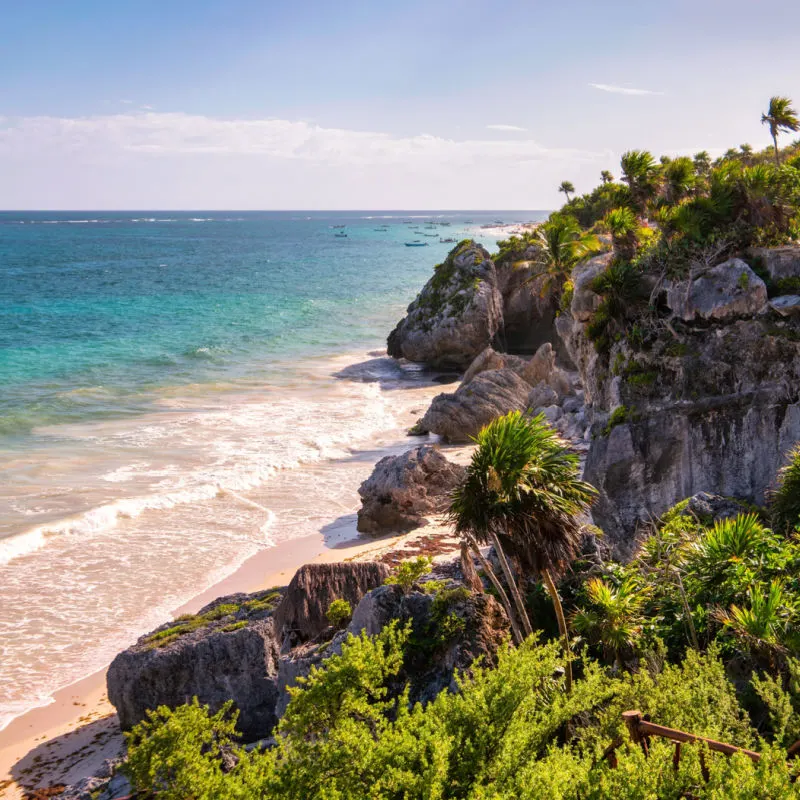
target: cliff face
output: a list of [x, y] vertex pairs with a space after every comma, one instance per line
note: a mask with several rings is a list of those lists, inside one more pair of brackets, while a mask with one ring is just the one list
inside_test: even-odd
[[599, 305], [587, 277], [603, 268], [597, 260], [577, 270], [576, 288], [570, 313], [559, 319], [557, 327], [581, 374], [593, 434], [584, 477], [601, 491], [592, 515], [624, 555], [629, 551], [635, 529], [682, 499], [702, 491], [727, 495], [761, 503], [788, 449], [800, 438], [800, 318], [774, 310], [779, 297], [768, 300], [765, 283], [739, 258], [706, 270], [692, 280], [668, 282], [653, 296], [658, 312], [644, 336], [632, 341], [630, 336], [614, 342], [606, 353], [599, 354], [589, 336], [592, 311]]

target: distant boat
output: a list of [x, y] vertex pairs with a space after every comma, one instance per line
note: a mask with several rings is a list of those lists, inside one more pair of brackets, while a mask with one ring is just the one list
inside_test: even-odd
[[344, 233], [338, 233], [334, 234], [335, 239], [336, 238], [347, 238], [348, 236], [348, 234]]
[[428, 242], [420, 242], [417, 241], [413, 242], [406, 242], [405, 245], [407, 247], [419, 247], [428, 246]]
[[439, 235], [435, 233], [431, 234], [424, 233], [426, 234], [422, 234], [427, 237], [431, 237], [435, 238]]
[[457, 240], [454, 238], [440, 238], [439, 242], [442, 243], [455, 243]]

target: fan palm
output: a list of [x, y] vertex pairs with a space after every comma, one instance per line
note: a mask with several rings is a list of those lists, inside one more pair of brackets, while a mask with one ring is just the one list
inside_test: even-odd
[[643, 212], [648, 201], [654, 196], [657, 186], [659, 171], [659, 167], [652, 154], [646, 151], [633, 150], [623, 154], [621, 158], [621, 164], [623, 179], [629, 186], [633, 201], [638, 211]]
[[800, 130], [800, 122], [796, 110], [792, 107], [790, 98], [775, 96], [770, 99], [768, 111], [762, 114], [761, 120], [762, 124], [768, 125], [773, 142], [776, 165], [780, 165], [780, 156], [777, 141], [778, 136], [781, 131], [794, 132]]
[[703, 177], [707, 175], [711, 168], [711, 159], [709, 154], [706, 150], [697, 152], [693, 158], [694, 169], [697, 175]]
[[689, 157], [680, 157], [670, 161], [664, 168], [665, 189], [665, 198], [669, 204], [675, 204], [691, 194], [697, 182], [695, 171], [695, 165]]
[[773, 526], [776, 532], [787, 536], [800, 525], [800, 445], [797, 445], [789, 452], [786, 465], [781, 468], [777, 477], [777, 486], [770, 499], [770, 512]]
[[567, 181], [563, 181], [559, 187], [559, 192], [564, 193], [568, 203], [570, 200], [570, 194], [574, 194], [576, 190], [574, 186], [571, 182]]
[[542, 288], [544, 292], [553, 284], [561, 285], [569, 276], [576, 264], [592, 255], [600, 249], [600, 241], [595, 235], [584, 232], [577, 221], [573, 216], [564, 214], [553, 214], [548, 221], [537, 229], [533, 242], [537, 247], [537, 254], [534, 259], [534, 265], [538, 268], [536, 272], [529, 280], [533, 280], [543, 275], [547, 277]]
[[607, 184], [613, 182], [614, 178], [611, 172], [607, 170], [603, 170], [601, 173], [601, 179], [603, 184]]
[[[562, 605], [554, 581], [574, 559], [579, 551], [582, 535], [578, 515], [586, 511], [596, 495], [595, 488], [579, 479], [579, 459], [540, 415], [530, 420], [517, 411], [489, 422], [476, 439], [477, 446], [463, 481], [453, 494], [450, 510], [450, 517], [458, 533], [472, 543], [493, 543], [513, 593], [519, 594], [506, 570], [506, 552], [513, 556], [525, 571], [541, 577], [553, 601], [567, 660], [567, 690], [572, 688], [569, 641]], [[518, 607], [517, 611], [524, 626], [527, 614]]]
[[643, 610], [649, 591], [629, 575], [616, 587], [599, 578], [592, 578], [586, 584], [585, 589], [588, 602], [588, 606], [575, 612], [572, 617], [573, 628], [591, 642], [600, 644], [606, 652], [612, 655], [617, 666], [621, 666], [622, 652], [627, 648], [634, 648], [642, 636], [644, 619]]
[[632, 259], [635, 254], [637, 246], [636, 233], [638, 229], [638, 222], [633, 212], [628, 208], [624, 207], [610, 210], [603, 221], [611, 234], [614, 252], [617, 257], [628, 261]]

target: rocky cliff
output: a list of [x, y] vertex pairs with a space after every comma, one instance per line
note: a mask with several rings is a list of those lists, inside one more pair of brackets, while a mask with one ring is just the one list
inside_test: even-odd
[[766, 282], [756, 273], [781, 275], [781, 280], [800, 279], [800, 248], [780, 248], [777, 253], [763, 249], [750, 257], [751, 265], [739, 258], [694, 271], [690, 276], [646, 285], [652, 292], [649, 309], [626, 335], [618, 335], [605, 350], [593, 340], [592, 322], [602, 299], [593, 290], [597, 276], [607, 269], [608, 257], [595, 259], [576, 270], [571, 311], [557, 320], [557, 327], [578, 368], [584, 385], [588, 418], [592, 424], [592, 439], [584, 477], [601, 491], [593, 513], [596, 523], [610, 535], [621, 555], [629, 551], [635, 530], [683, 498], [701, 492], [734, 496], [760, 504], [789, 447], [800, 439], [800, 318], [789, 311], [791, 296], [769, 296]]

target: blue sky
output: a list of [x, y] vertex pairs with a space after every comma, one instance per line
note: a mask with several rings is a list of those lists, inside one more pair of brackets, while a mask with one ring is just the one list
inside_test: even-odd
[[771, 94], [788, 94], [800, 101], [800, 2], [773, 0], [766, 7], [748, 0], [667, 0], [655, 2], [432, 0], [428, 2], [236, 0], [28, 1], [3, 8], [3, 46], [0, 50], [0, 208], [547, 208], [558, 204], [557, 184], [568, 178], [581, 190], [592, 188], [601, 169], [616, 169], [621, 152], [635, 146], [666, 152], [718, 151], [746, 142], [763, 147], [769, 140], [758, 119]]

